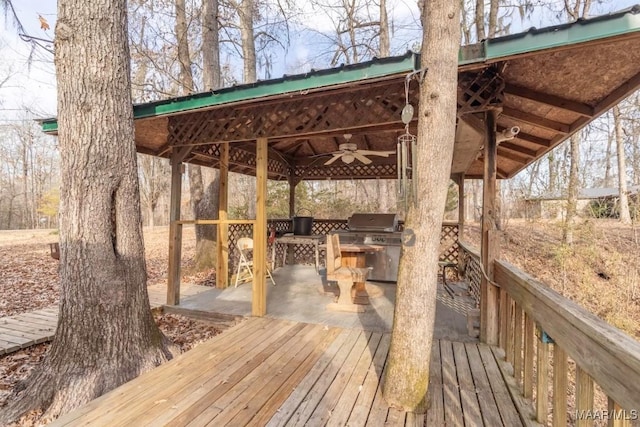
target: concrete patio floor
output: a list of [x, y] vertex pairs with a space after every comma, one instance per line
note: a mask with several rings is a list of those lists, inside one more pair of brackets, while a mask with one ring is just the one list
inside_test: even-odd
[[[318, 275], [313, 266], [297, 265], [290, 265], [276, 269], [273, 273], [276, 287], [267, 278], [267, 317], [301, 322], [321, 324], [330, 327], [337, 327], [378, 332], [390, 332], [392, 327], [396, 290], [396, 283], [367, 282], [371, 303], [363, 313], [336, 312], [327, 310], [326, 306], [333, 301], [338, 290], [337, 286], [326, 281], [323, 269]], [[188, 311], [250, 317], [251, 313], [251, 283], [249, 282], [223, 289], [211, 288], [193, 295], [186, 295], [181, 298], [179, 309], [188, 315]], [[452, 286], [455, 292], [454, 299], [445, 292], [440, 282], [438, 286], [436, 321], [434, 338], [463, 342], [477, 341], [468, 335], [466, 323], [466, 311], [473, 307], [473, 300], [466, 295], [464, 282], [454, 282]]]

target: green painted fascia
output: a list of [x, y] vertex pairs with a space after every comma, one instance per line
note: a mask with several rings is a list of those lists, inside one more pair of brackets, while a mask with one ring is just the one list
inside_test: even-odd
[[417, 54], [409, 54], [391, 61], [377, 60], [363, 67], [342, 67], [279, 79], [212, 92], [166, 101], [148, 104], [134, 105], [134, 118], [142, 118], [177, 113], [196, 109], [278, 95], [315, 89], [334, 85], [352, 83], [368, 79], [388, 76], [414, 71], [416, 68]]
[[640, 31], [640, 15], [635, 10], [624, 13], [618, 13], [611, 16], [604, 16], [582, 21], [578, 21], [567, 25], [538, 30], [531, 30], [523, 35], [508, 36], [485, 41], [485, 61], [525, 53], [565, 46], [587, 42], [604, 38], [619, 36]]
[[[404, 56], [372, 60], [364, 63], [345, 66], [260, 82], [182, 97], [133, 106], [135, 119], [180, 113], [192, 110], [265, 97], [305, 91], [334, 85], [352, 83], [372, 78], [377, 78], [415, 71], [420, 68], [420, 55], [409, 52]], [[638, 6], [614, 14], [537, 30], [533, 29], [526, 32], [484, 41], [475, 45], [463, 46], [459, 52], [459, 65], [487, 62], [509, 56], [612, 37], [640, 31], [640, 8]], [[56, 118], [42, 120], [42, 130], [47, 133], [55, 133], [58, 128]]]
[[[138, 119], [179, 113], [192, 110], [265, 97], [305, 91], [335, 85], [352, 83], [369, 79], [382, 77], [411, 72], [419, 68], [419, 55], [409, 52], [405, 56], [398, 57], [378, 59], [365, 63], [312, 72], [304, 74], [265, 81], [238, 87], [224, 88], [218, 91], [206, 92], [189, 96], [149, 103], [134, 105], [134, 118]], [[52, 119], [42, 120], [42, 131], [52, 133], [57, 131], [57, 119]]]

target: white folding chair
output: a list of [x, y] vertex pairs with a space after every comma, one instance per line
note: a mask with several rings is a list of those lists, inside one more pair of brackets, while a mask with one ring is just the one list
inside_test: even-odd
[[[237, 240], [236, 246], [240, 254], [234, 287], [237, 287], [240, 280], [241, 274], [244, 275], [248, 273], [248, 277], [253, 281], [253, 261], [251, 252], [253, 251], [253, 238], [243, 237]], [[268, 266], [267, 260], [264, 260], [266, 273], [275, 287], [276, 284], [273, 278], [270, 270]]]

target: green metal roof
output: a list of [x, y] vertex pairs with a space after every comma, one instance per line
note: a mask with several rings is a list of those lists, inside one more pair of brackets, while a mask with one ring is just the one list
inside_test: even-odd
[[[420, 68], [420, 58], [418, 54], [410, 52], [401, 56], [373, 60], [362, 63], [290, 76], [248, 84], [138, 105], [134, 105], [134, 115], [136, 119], [173, 114], [230, 103], [344, 84], [408, 73]], [[612, 14], [566, 24], [531, 30], [522, 33], [486, 40], [474, 45], [461, 47], [458, 64], [464, 65], [497, 61], [504, 58], [520, 54], [576, 44], [627, 34], [640, 31], [640, 4]], [[57, 129], [57, 120], [54, 118], [41, 121], [43, 132], [55, 133]]]

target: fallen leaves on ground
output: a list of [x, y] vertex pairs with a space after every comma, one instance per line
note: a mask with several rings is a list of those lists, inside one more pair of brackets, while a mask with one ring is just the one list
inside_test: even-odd
[[[191, 349], [222, 332], [226, 327], [208, 322], [195, 320], [179, 315], [155, 313], [154, 317], [159, 327], [166, 336], [184, 352]], [[0, 408], [4, 406], [19, 381], [24, 380], [43, 359], [50, 347], [51, 343], [43, 343], [0, 357]], [[39, 425], [42, 421], [39, 413], [27, 415], [21, 420], [20, 425]]]

